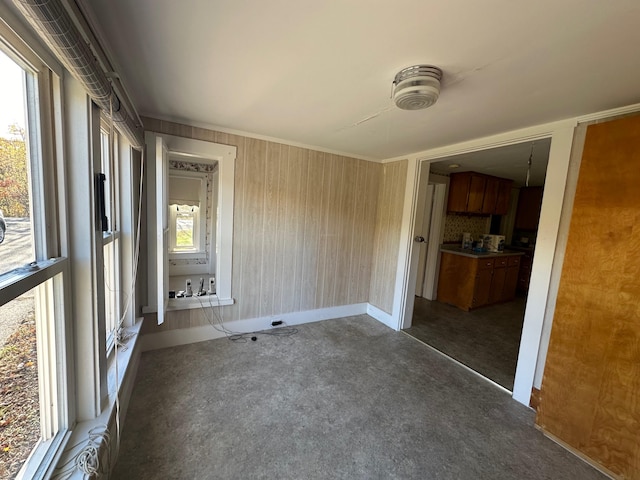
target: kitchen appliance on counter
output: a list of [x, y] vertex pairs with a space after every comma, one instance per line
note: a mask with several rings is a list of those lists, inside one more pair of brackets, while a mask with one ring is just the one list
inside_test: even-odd
[[472, 246], [473, 239], [470, 233], [466, 232], [465, 231], [462, 235], [462, 241], [461, 248], [465, 249], [469, 249], [473, 247]]
[[505, 235], [485, 235], [482, 237], [483, 241], [483, 248], [490, 252], [501, 252], [504, 250], [505, 240]]

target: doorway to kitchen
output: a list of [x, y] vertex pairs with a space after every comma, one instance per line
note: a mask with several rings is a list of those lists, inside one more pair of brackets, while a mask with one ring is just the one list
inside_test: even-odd
[[[514, 381], [525, 311], [551, 139], [539, 140], [443, 158], [430, 164], [428, 174], [422, 176], [425, 204], [417, 209], [422, 221], [416, 221], [416, 229], [421, 228], [413, 246], [420, 249], [412, 321], [406, 332], [506, 389], [513, 390]], [[439, 203], [433, 193], [437, 188], [443, 193]]]

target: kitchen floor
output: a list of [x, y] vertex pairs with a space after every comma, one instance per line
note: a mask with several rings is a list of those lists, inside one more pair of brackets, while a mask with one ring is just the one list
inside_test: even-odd
[[412, 325], [406, 332], [511, 391], [513, 387], [518, 353], [523, 323], [526, 297], [520, 294], [512, 301], [467, 312], [447, 304], [416, 297]]

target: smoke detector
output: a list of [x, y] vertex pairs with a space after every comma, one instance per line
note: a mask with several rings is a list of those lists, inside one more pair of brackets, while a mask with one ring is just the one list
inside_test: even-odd
[[438, 100], [440, 91], [440, 81], [442, 77], [442, 70], [437, 67], [429, 65], [415, 65], [404, 69], [397, 73], [393, 82], [393, 99], [397, 107], [404, 110], [416, 110], [428, 108]]

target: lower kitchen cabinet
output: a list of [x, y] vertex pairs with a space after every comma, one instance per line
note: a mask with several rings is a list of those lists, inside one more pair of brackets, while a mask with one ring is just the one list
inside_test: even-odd
[[517, 288], [519, 279], [521, 258], [520, 256], [509, 257], [509, 263], [506, 269], [505, 281], [501, 301], [509, 301], [515, 298]]
[[492, 273], [491, 281], [490, 294], [488, 299], [488, 303], [496, 303], [502, 301], [503, 295], [503, 291], [505, 283], [506, 275], [506, 267], [495, 267]]
[[517, 283], [517, 290], [524, 293], [528, 292], [531, 274], [532, 259], [533, 257], [532, 252], [525, 252], [521, 259], [521, 261]]
[[478, 307], [486, 304], [490, 302], [491, 294], [492, 268], [482, 268], [482, 265], [480, 261], [475, 278], [474, 288], [470, 308]]
[[514, 299], [517, 285], [520, 262], [520, 255], [510, 255], [506, 254], [489, 257], [473, 257], [442, 251], [437, 297], [438, 301], [456, 306], [464, 310], [469, 310], [487, 305]]

